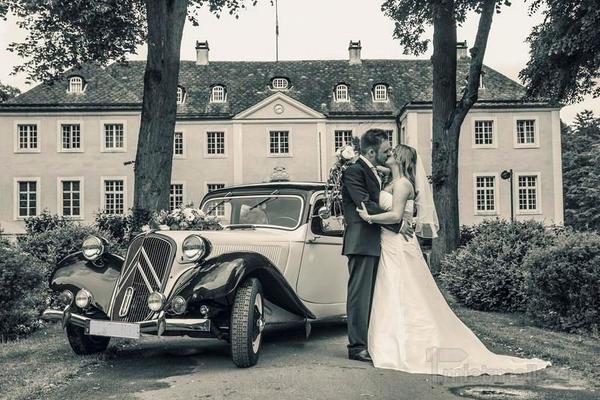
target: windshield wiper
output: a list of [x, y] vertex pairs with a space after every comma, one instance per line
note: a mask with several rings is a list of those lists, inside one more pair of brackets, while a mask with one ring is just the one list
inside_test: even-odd
[[221, 201], [211, 208], [206, 212], [206, 215], [209, 215], [216, 209], [230, 200], [226, 198], [229, 197], [232, 193], [233, 192], [228, 192]]
[[[250, 211], [270, 201], [279, 198], [277, 197], [267, 197], [266, 199], [262, 200], [248, 209], [248, 211]], [[279, 190], [274, 190], [273, 192], [268, 195], [271, 196], [275, 195], [279, 193]]]

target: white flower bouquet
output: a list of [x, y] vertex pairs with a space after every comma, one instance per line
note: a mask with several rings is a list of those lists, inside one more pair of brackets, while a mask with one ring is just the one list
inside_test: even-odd
[[182, 206], [176, 208], [170, 212], [163, 210], [153, 213], [148, 224], [141, 228], [145, 231], [152, 229], [167, 230], [219, 230], [224, 229], [220, 223], [219, 217], [212, 215], [208, 215], [198, 208], [194, 208], [193, 204]]

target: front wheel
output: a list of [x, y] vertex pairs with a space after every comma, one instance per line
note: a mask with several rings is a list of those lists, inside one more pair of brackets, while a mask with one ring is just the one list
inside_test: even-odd
[[259, 280], [255, 278], [250, 278], [243, 283], [238, 289], [236, 293], [231, 315], [230, 334], [232, 359], [235, 365], [241, 368], [246, 368], [254, 365], [258, 362], [262, 336], [262, 332], [265, 326], [264, 311], [264, 304], [262, 286]]
[[102, 352], [106, 349], [110, 341], [110, 337], [86, 335], [83, 328], [69, 324], [66, 327], [67, 338], [72, 349], [76, 354], [84, 355]]

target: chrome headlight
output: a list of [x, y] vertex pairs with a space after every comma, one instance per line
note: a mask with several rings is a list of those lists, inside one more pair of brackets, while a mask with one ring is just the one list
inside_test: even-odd
[[148, 297], [147, 302], [148, 308], [152, 311], [156, 312], [161, 310], [164, 306], [165, 302], [165, 296], [162, 294], [158, 292], [152, 292]]
[[87, 260], [94, 261], [101, 257], [105, 250], [103, 241], [99, 238], [95, 236], [88, 236], [84, 241], [82, 247], [82, 251], [84, 256]]
[[186, 309], [187, 305], [187, 304], [186, 300], [182, 297], [180, 296], [176, 296], [171, 302], [171, 309], [175, 314], [180, 315], [184, 313]]
[[80, 308], [86, 308], [91, 304], [92, 300], [92, 296], [90, 292], [85, 289], [80, 289], [82, 290], [79, 290], [75, 298], [75, 304]]
[[182, 251], [185, 258], [190, 261], [196, 261], [201, 258], [205, 255], [207, 251], [207, 247], [205, 242], [200, 236], [196, 235], [190, 235], [183, 241], [182, 246]]
[[61, 304], [65, 306], [70, 305], [72, 304], [74, 297], [73, 293], [69, 290], [64, 290], [59, 297], [59, 300]]

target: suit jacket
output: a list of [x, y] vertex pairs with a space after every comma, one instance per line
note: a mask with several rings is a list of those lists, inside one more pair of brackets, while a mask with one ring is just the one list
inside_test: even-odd
[[[380, 185], [375, 174], [360, 157], [356, 162], [345, 170], [342, 179], [342, 203], [346, 227], [344, 233], [342, 255], [363, 255], [379, 257], [381, 252], [380, 239], [380, 231], [381, 225], [375, 224], [369, 224], [361, 218], [356, 210], [357, 207], [361, 207], [361, 202], [365, 204], [366, 208], [371, 215], [387, 212], [379, 206]], [[382, 225], [395, 232], [399, 232], [401, 224]]]

